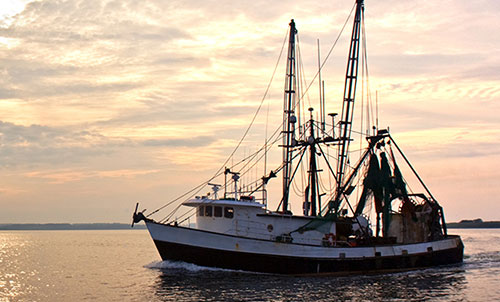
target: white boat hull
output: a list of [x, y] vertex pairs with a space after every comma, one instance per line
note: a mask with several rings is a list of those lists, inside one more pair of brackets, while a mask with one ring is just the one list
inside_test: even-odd
[[327, 247], [303, 244], [279, 242], [224, 234], [177, 226], [161, 224], [151, 221], [146, 221], [147, 227], [163, 260], [177, 260], [193, 263], [198, 265], [267, 273], [288, 274], [344, 274], [391, 271], [404, 270], [463, 262], [463, 244], [459, 236], [449, 236], [441, 240], [423, 243], [379, 245], [355, 247]]

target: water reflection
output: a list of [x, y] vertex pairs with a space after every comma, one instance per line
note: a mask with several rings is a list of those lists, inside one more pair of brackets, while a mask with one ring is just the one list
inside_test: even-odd
[[217, 271], [196, 271], [179, 268], [167, 269], [162, 269], [154, 286], [154, 290], [158, 299], [162, 301], [195, 301], [199, 300], [210, 301], [232, 300], [245, 301], [301, 301], [305, 300], [326, 301], [432, 301], [463, 301], [467, 284], [466, 273], [462, 266], [451, 266], [403, 273], [374, 275], [368, 276], [327, 277], [296, 277], [254, 274], [239, 272]]
[[[500, 230], [461, 230], [466, 246], [464, 264], [460, 266], [439, 268], [395, 274], [349, 277], [293, 277], [253, 274], [231, 271], [211, 270], [184, 263], [179, 264], [157, 261], [158, 255], [146, 231], [121, 231], [40, 231], [34, 232], [18, 231], [0, 232], [0, 302], [35, 301], [81, 301], [86, 299], [100, 301], [228, 301], [336, 301], [500, 301]], [[150, 263], [144, 268], [140, 265]]]

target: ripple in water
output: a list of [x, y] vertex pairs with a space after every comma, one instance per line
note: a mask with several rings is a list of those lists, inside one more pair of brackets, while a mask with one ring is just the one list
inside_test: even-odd
[[335, 277], [302, 277], [271, 275], [262, 275], [216, 269], [196, 268], [196, 275], [189, 268], [189, 264], [175, 263], [165, 264], [155, 286], [155, 295], [161, 297], [161, 301], [195, 301], [199, 300], [212, 301], [228, 300], [251, 301], [301, 301], [306, 300], [329, 301], [333, 299], [343, 301], [415, 301], [430, 300], [437, 301], [443, 298], [449, 302], [451, 297], [460, 298], [466, 283], [465, 271], [459, 266], [383, 275]]
[[0, 302], [37, 301], [144, 301], [320, 301], [500, 301], [500, 230], [454, 230], [464, 238], [466, 256], [463, 265], [441, 267], [422, 270], [380, 275], [332, 277], [299, 277], [250, 273], [240, 271], [203, 267], [187, 263], [171, 261], [154, 261], [160, 258], [147, 231], [78, 231], [0, 232]]

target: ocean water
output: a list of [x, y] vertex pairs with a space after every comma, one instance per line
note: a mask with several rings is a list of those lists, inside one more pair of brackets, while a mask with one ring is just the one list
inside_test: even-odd
[[268, 275], [200, 267], [188, 263], [161, 261], [146, 230], [80, 231], [0, 231], [0, 302], [13, 301], [236, 301], [500, 301], [500, 229], [451, 229], [450, 233], [461, 235], [465, 245], [464, 264], [399, 273], [362, 276], [331, 277], [299, 277]]

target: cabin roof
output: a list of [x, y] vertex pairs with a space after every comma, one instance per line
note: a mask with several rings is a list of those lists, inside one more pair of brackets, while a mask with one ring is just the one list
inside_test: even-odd
[[188, 206], [197, 207], [195, 206], [206, 205], [218, 205], [231, 206], [246, 207], [250, 207], [263, 208], [264, 206], [263, 204], [258, 202], [247, 200], [222, 199], [216, 199], [218, 200], [206, 198], [195, 198], [184, 202], [183, 205]]

